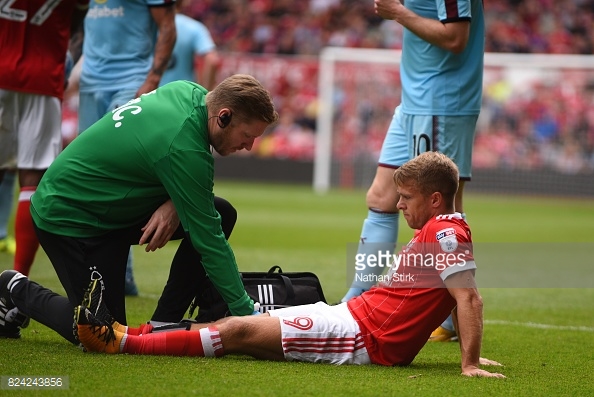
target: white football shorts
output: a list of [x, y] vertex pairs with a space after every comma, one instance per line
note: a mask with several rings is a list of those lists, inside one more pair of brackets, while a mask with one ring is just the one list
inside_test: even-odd
[[61, 101], [55, 97], [25, 93], [0, 89], [0, 168], [10, 168], [31, 169], [42, 170], [47, 169], [62, 149], [61, 122]]
[[314, 304], [297, 306], [267, 311], [271, 316], [280, 318], [282, 344], [285, 357], [288, 361], [318, 362], [333, 364], [371, 364], [359, 327], [347, 307], [346, 302], [331, 307], [322, 301]]

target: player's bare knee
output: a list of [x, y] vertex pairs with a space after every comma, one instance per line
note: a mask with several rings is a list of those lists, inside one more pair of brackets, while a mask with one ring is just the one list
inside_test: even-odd
[[227, 340], [231, 340], [235, 343], [240, 344], [248, 340], [253, 335], [256, 328], [252, 321], [253, 317], [249, 316], [245, 317], [229, 317], [223, 322], [217, 325], [223, 341]]
[[382, 208], [383, 206], [383, 201], [381, 189], [377, 187], [373, 186], [367, 191], [366, 198], [366, 204], [368, 208], [371, 208], [383, 210]]
[[371, 188], [367, 193], [366, 200], [367, 207], [373, 210], [381, 212], [397, 212], [397, 206], [398, 196], [396, 191], [392, 192], [385, 192], [384, 190]]

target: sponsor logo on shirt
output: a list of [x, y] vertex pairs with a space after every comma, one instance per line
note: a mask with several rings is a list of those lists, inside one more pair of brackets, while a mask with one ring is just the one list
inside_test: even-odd
[[99, 7], [91, 7], [87, 13], [86, 18], [98, 19], [99, 18], [124, 17], [124, 10], [123, 6], [112, 8], [105, 6]]
[[440, 245], [441, 249], [445, 252], [452, 252], [456, 250], [458, 246], [458, 240], [457, 242], [456, 232], [454, 228], [448, 228], [441, 230], [436, 233], [436, 238]]

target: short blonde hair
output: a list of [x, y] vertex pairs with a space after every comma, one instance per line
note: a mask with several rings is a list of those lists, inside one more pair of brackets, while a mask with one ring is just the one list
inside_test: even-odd
[[397, 186], [403, 186], [413, 183], [422, 194], [427, 196], [435, 192], [440, 192], [446, 201], [453, 201], [459, 186], [459, 173], [458, 168], [454, 162], [444, 154], [432, 151], [423, 153], [409, 161], [395, 171], [393, 177]]
[[234, 118], [242, 121], [253, 120], [259, 120], [271, 124], [276, 123], [279, 117], [270, 94], [261, 84], [257, 79], [250, 75], [244, 74], [235, 74], [225, 79], [210, 92], [207, 94], [206, 101], [208, 109], [213, 109], [230, 108]]

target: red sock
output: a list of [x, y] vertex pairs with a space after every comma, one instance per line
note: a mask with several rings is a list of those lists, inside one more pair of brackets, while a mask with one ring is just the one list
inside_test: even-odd
[[36, 186], [21, 187], [19, 196], [15, 222], [15, 228], [16, 250], [14, 261], [14, 269], [27, 276], [28, 276], [39, 246], [39, 242], [36, 235], [30, 211], [30, 201], [31, 195], [36, 191]]
[[199, 332], [193, 331], [175, 331], [145, 334], [137, 336], [133, 335], [128, 335], [122, 353], [153, 355], [159, 355], [217, 357], [223, 355], [223, 349], [218, 330], [214, 327], [202, 328]]
[[129, 335], [135, 335], [137, 336], [143, 334], [147, 334], [151, 332], [153, 328], [154, 327], [150, 324], [139, 324], [141, 325], [137, 328], [128, 327], [126, 333]]

